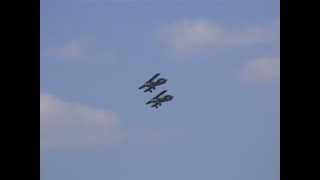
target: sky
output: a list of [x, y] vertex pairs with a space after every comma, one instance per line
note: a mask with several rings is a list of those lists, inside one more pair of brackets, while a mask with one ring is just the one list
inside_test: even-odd
[[[279, 180], [280, 170], [280, 50], [280, 6], [278, 0], [161, 0], [41, 0], [41, 55], [41, 91], [40, 95], [41, 137], [41, 180], [180, 180], [210, 179], [223, 180]], [[137, 88], [156, 73], [161, 73], [161, 77], [167, 78], [168, 82], [152, 93], [144, 93]], [[152, 109], [144, 104], [161, 90], [168, 90], [167, 94], [174, 95], [173, 101], [164, 104], [158, 109]]]

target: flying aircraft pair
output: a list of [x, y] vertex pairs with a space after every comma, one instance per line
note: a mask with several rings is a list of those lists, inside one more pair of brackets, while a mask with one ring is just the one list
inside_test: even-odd
[[[163, 78], [156, 79], [160, 74], [161, 73], [156, 73], [152, 78], [147, 81], [141, 86], [140, 85], [139, 89], [144, 89], [144, 92], [151, 92], [157, 88], [155, 87], [165, 84], [167, 81], [167, 79]], [[172, 100], [174, 96], [170, 95], [164, 95], [167, 91], [168, 90], [164, 90], [162, 91], [145, 103], [148, 105], [148, 104], [152, 104], [151, 107], [153, 108], [157, 108], [163, 104], [161, 103], [167, 102]]]

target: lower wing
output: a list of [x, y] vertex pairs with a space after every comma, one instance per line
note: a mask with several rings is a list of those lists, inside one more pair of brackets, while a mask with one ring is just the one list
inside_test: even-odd
[[143, 89], [145, 86], [145, 84], [143, 84], [143, 85], [139, 87], [139, 89]]
[[145, 92], [149, 92], [147, 91], [152, 92], [152, 89], [155, 87], [149, 87], [145, 90], [143, 91]]

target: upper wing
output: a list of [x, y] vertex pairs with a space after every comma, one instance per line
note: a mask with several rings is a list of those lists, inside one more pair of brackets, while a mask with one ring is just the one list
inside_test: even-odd
[[152, 78], [147, 81], [148, 82], [150, 82], [157, 78], [160, 74], [161, 73], [156, 73], [158, 74], [155, 74]]
[[157, 99], [158, 98], [162, 95], [168, 91], [166, 90], [163, 91], [159, 93], [159, 94], [154, 97], [153, 98], [153, 99]]
[[149, 82], [150, 82], [157, 78], [160, 74], [161, 73], [156, 73], [158, 74], [155, 74], [152, 78], [147, 81], [141, 86], [140, 85], [139, 89], [144, 89], [142, 88], [146, 87], [146, 83]]

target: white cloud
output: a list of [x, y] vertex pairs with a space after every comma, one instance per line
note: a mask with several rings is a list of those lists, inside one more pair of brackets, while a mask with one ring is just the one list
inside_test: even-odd
[[47, 93], [40, 93], [40, 143], [42, 148], [47, 148], [51, 149], [58, 148], [83, 147], [93, 147], [101, 145], [150, 145], [171, 143], [180, 140], [184, 133], [181, 129], [155, 128], [122, 128], [120, 125], [120, 121], [116, 114], [112, 111], [93, 107], [84, 104], [80, 104], [66, 101]]
[[55, 47], [49, 48], [45, 55], [48, 56], [56, 57], [60, 59], [73, 60], [84, 60], [88, 62], [103, 62], [106, 60], [109, 62], [114, 62], [116, 58], [114, 49], [110, 48], [106, 48], [98, 46], [95, 40], [85, 39], [87, 40], [75, 40], [67, 42], [57, 47]]
[[271, 40], [273, 34], [263, 29], [255, 28], [257, 29], [251, 28], [247, 30], [239, 31], [230, 31], [225, 28], [222, 25], [205, 20], [184, 20], [168, 26], [162, 31], [162, 39], [166, 45], [174, 49], [176, 53], [182, 55], [194, 53], [214, 48], [225, 47], [237, 47], [250, 44], [257, 43], [265, 42]]
[[66, 147], [96, 145], [100, 144], [104, 145], [118, 143], [122, 141], [123, 135], [121, 131], [118, 117], [114, 112], [103, 109], [94, 108], [87, 105], [67, 102], [49, 94], [45, 93], [40, 93], [40, 105], [41, 135], [41, 146], [48, 147]]
[[243, 80], [254, 81], [262, 81], [279, 80], [280, 78], [280, 58], [278, 57], [260, 57], [262, 58], [257, 58], [256, 60], [248, 62], [244, 68], [242, 72], [241, 77]]

